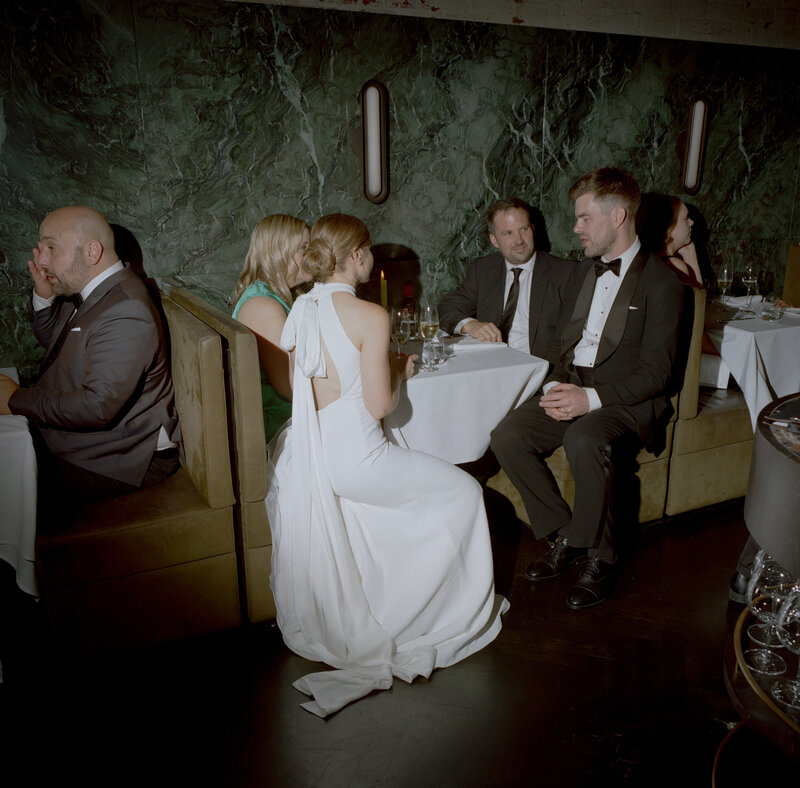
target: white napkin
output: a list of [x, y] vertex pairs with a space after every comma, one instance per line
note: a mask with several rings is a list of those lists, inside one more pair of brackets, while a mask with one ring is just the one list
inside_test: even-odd
[[461, 337], [456, 337], [452, 339], [452, 346], [456, 353], [478, 349], [487, 349], [504, 347], [508, 347], [507, 342], [485, 342], [474, 338], [470, 336], [463, 336]]

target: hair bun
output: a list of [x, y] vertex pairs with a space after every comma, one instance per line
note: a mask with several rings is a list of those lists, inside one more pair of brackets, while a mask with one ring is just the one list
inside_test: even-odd
[[322, 238], [315, 238], [310, 241], [307, 249], [303, 257], [302, 266], [312, 277], [315, 281], [319, 281], [329, 276], [335, 270], [336, 259], [333, 247], [328, 241]]

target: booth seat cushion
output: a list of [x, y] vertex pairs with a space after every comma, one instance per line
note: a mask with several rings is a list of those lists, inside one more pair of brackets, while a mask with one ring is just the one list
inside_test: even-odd
[[673, 455], [686, 454], [748, 440], [752, 442], [752, 427], [749, 412], [741, 392], [730, 390], [702, 389], [698, 400], [697, 417], [688, 419], [680, 419], [676, 425], [673, 449]]
[[50, 595], [48, 601], [51, 622], [61, 653], [76, 655], [108, 653], [152, 643], [167, 642], [203, 634], [213, 630], [236, 628], [240, 623], [239, 597], [236, 583], [230, 580], [236, 576], [236, 560], [233, 552], [204, 559], [88, 584], [64, 588]]
[[76, 509], [67, 510], [56, 534], [41, 534], [37, 545], [39, 562], [50, 589], [82, 584], [174, 565], [235, 551], [232, 507], [211, 510], [195, 488], [186, 470], [182, 468], [168, 480], [147, 490], [105, 501], [87, 503]]
[[753, 443], [752, 438], [745, 441], [715, 447], [686, 454], [675, 455], [671, 458], [669, 487], [665, 512], [670, 516], [746, 495], [747, 490]]

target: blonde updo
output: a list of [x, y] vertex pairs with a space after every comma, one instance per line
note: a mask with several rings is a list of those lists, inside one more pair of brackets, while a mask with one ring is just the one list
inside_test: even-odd
[[348, 257], [358, 249], [371, 246], [371, 237], [365, 224], [355, 217], [343, 214], [330, 214], [320, 218], [311, 229], [309, 245], [303, 257], [303, 269], [312, 276], [314, 281], [324, 281], [332, 275], [335, 270], [342, 270]]

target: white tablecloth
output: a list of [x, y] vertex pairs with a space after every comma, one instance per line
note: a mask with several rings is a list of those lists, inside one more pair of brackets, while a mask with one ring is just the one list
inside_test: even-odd
[[[25, 592], [38, 596], [34, 564], [34, 547], [36, 527], [37, 467], [33, 445], [26, 418], [22, 416], [2, 415], [0, 419], [0, 558], [15, 567], [17, 584]], [[16, 371], [12, 368], [0, 368], [1, 373], [17, 379]]]
[[[755, 296], [751, 307], [757, 314], [749, 319], [717, 323], [718, 318], [725, 316], [716, 304], [711, 305], [707, 313], [706, 331], [719, 350], [722, 358], [741, 389], [750, 413], [754, 430], [759, 412], [774, 399], [800, 391], [800, 315], [793, 311], [784, 313], [779, 320], [772, 322], [761, 319], [758, 315], [761, 308], [759, 297]], [[734, 307], [740, 299], [731, 299]]]
[[[398, 445], [426, 452], [453, 463], [462, 463], [480, 459], [488, 448], [491, 431], [509, 411], [530, 397], [540, 387], [549, 367], [545, 360], [499, 345], [475, 346], [474, 342], [445, 343], [453, 355], [435, 371], [419, 373], [404, 384], [397, 408], [383, 421], [386, 437]], [[404, 350], [411, 352], [420, 352], [412, 342]]]

